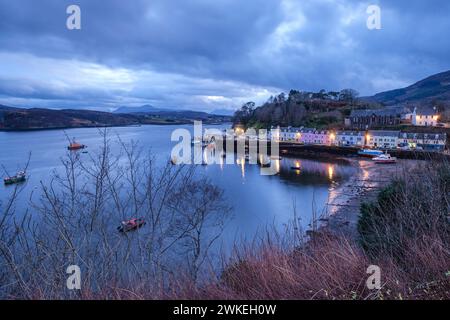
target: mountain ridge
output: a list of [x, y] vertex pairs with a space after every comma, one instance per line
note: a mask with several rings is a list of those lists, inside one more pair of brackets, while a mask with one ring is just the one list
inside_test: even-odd
[[425, 104], [436, 103], [440, 102], [445, 104], [450, 105], [450, 70], [442, 72], [430, 76], [418, 81], [411, 85], [406, 87], [382, 92], [376, 94], [372, 96], [361, 98], [365, 100], [389, 105], [410, 103]]

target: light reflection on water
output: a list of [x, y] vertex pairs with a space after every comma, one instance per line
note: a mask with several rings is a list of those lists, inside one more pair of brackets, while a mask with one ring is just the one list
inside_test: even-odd
[[[271, 159], [277, 172], [274, 176], [261, 176], [259, 165], [249, 164], [249, 160], [257, 161], [257, 159], [236, 158], [234, 154], [227, 154], [225, 158], [213, 148], [206, 147], [201, 155], [207, 163], [217, 158], [216, 164], [197, 166], [197, 175], [206, 175], [215, 184], [222, 188], [227, 201], [234, 209], [234, 218], [228, 223], [222, 240], [227, 242], [242, 238], [251, 239], [257, 231], [263, 231], [268, 224], [281, 227], [293, 217], [293, 203], [295, 203], [304, 228], [309, 224], [314, 206], [319, 211], [323, 211], [330, 197], [339, 196], [332, 192], [344, 181], [354, 174], [356, 169], [350, 166], [327, 161], [289, 158], [283, 155], [281, 160]], [[28, 173], [30, 177], [21, 196], [24, 204], [31, 193], [38, 186], [41, 180], [45, 183], [49, 181], [52, 170], [62, 170], [60, 159], [67, 153], [66, 147], [67, 143], [63, 130], [53, 130], [51, 131], [21, 132], [0, 132], [0, 163], [13, 173], [25, 163], [29, 151], [33, 153]], [[143, 148], [151, 150], [161, 164], [168, 161], [172, 147], [177, 143], [170, 141], [171, 132], [180, 126], [141, 126], [141, 127], [110, 128], [113, 141], [117, 133], [124, 142], [138, 141]], [[72, 129], [67, 131], [68, 135], [87, 145], [90, 155], [101, 145], [101, 139], [96, 129]], [[0, 200], [6, 200], [11, 190], [1, 185], [0, 190]], [[119, 146], [114, 146], [112, 151], [117, 151]], [[233, 164], [227, 164], [231, 158]], [[183, 128], [193, 129], [187, 125]], [[293, 170], [294, 166], [300, 170]]]

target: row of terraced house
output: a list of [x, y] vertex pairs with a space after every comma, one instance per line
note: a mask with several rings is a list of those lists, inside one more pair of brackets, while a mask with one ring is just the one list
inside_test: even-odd
[[271, 140], [275, 140], [281, 142], [289, 142], [303, 144], [332, 145], [336, 146], [359, 147], [365, 147], [385, 149], [394, 149], [398, 148], [409, 149], [418, 149], [430, 151], [443, 151], [446, 146], [447, 138], [445, 133], [408, 133], [399, 131], [381, 130], [355, 131], [345, 131], [317, 130], [313, 128], [295, 127], [272, 127], [269, 134]]

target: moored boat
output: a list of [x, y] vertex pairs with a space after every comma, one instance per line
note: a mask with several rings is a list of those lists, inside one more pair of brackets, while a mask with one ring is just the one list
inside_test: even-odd
[[84, 149], [88, 146], [75, 142], [74, 140], [73, 142], [71, 142], [67, 148], [72, 151], [77, 150]]
[[10, 185], [23, 182], [26, 181], [26, 174], [24, 171], [20, 171], [14, 176], [4, 178], [4, 184], [6, 185]]
[[396, 157], [391, 157], [391, 155], [389, 154], [382, 154], [378, 156], [373, 158], [372, 160], [376, 163], [383, 164], [390, 164], [398, 162]]
[[375, 157], [379, 156], [383, 154], [383, 151], [379, 150], [371, 149], [362, 149], [358, 151], [358, 155], [365, 157]]
[[132, 219], [124, 221], [122, 221], [120, 226], [118, 227], [117, 228], [118, 231], [123, 233], [136, 230], [142, 227], [146, 224], [145, 220], [142, 218], [132, 218]]

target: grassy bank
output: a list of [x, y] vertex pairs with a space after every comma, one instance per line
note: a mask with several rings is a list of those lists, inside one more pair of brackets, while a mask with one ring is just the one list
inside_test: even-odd
[[[267, 240], [261, 246], [244, 249], [227, 265], [222, 276], [215, 281], [201, 288], [191, 288], [187, 292], [182, 285], [173, 298], [285, 299], [450, 299], [450, 220], [449, 213], [450, 167], [448, 163], [435, 163], [431, 162], [417, 168], [413, 172], [405, 171], [393, 180], [391, 184], [381, 191], [376, 201], [362, 205], [358, 228], [359, 236], [357, 241], [323, 232], [313, 235], [312, 240], [300, 248], [296, 245], [286, 247], [285, 241]], [[365, 284], [369, 276], [366, 272], [369, 265], [378, 265], [381, 270], [381, 290], [369, 290]]]

